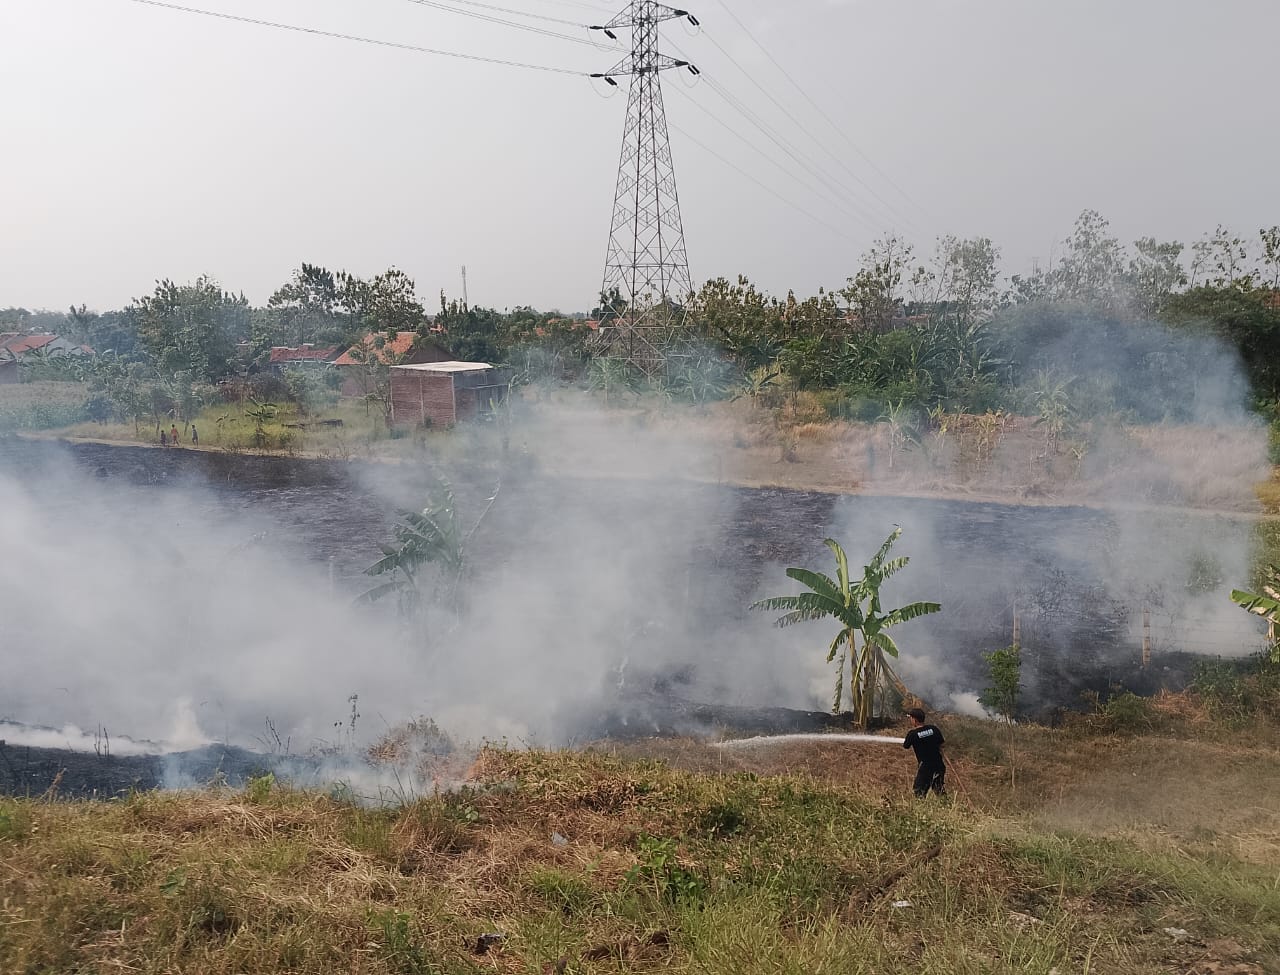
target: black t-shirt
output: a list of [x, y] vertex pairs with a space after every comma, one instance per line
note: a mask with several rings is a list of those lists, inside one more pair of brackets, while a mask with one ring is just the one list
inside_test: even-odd
[[922, 765], [931, 768], [940, 769], [944, 767], [940, 747], [944, 742], [944, 737], [940, 729], [933, 725], [927, 724], [918, 728], [914, 728], [907, 733], [903, 743], [903, 748], [913, 748], [918, 762]]

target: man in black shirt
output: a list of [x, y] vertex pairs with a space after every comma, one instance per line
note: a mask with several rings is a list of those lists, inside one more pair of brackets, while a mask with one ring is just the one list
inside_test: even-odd
[[913, 788], [916, 797], [925, 797], [930, 789], [940, 795], [944, 793], [945, 765], [940, 751], [945, 739], [940, 729], [933, 725], [925, 723], [926, 714], [921, 708], [912, 708], [906, 712], [914, 725], [904, 739], [903, 748], [913, 748], [919, 765]]

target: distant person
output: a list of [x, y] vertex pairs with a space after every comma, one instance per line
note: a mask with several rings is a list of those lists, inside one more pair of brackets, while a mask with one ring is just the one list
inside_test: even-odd
[[918, 764], [918, 770], [912, 787], [916, 797], [923, 798], [931, 790], [940, 795], [945, 791], [945, 766], [940, 748], [944, 743], [944, 737], [940, 729], [934, 725], [925, 723], [926, 713], [922, 708], [911, 708], [906, 712], [913, 726], [904, 739], [903, 748], [913, 748]]
[[168, 444], [167, 433], [165, 432], [162, 428], [160, 431], [160, 445], [165, 448]]
[[179, 442], [179, 435], [176, 424], [171, 425], [170, 435], [171, 443], [176, 446]]
[[192, 446], [199, 446], [199, 441], [198, 432], [196, 426], [192, 423], [191, 430], [191, 442]]

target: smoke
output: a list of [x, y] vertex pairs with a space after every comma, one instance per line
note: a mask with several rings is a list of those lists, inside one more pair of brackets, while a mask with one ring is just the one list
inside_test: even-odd
[[[1254, 523], [1241, 515], [1154, 508], [1152, 500], [1240, 507], [1265, 464], [1265, 437], [1239, 406], [1246, 385], [1229, 351], [1197, 338], [1194, 350], [1159, 332], [1162, 353], [1180, 362], [1192, 353], [1204, 362], [1193, 396], [1175, 381], [1145, 408], [1180, 422], [1094, 436], [1078, 485], [1090, 507], [977, 503], [961, 500], [825, 494], [727, 486], [723, 456], [695, 432], [707, 423], [637, 408], [603, 409], [594, 400], [531, 403], [507, 429], [479, 427], [451, 434], [447, 457], [400, 465], [347, 465], [114, 448], [0, 443], [0, 667], [0, 719], [57, 730], [47, 739], [86, 749], [108, 728], [114, 747], [166, 751], [214, 742], [270, 751], [287, 740], [295, 754], [356, 751], [414, 716], [429, 715], [457, 739], [559, 744], [590, 735], [625, 705], [636, 729], [646, 727], [646, 702], [699, 701], [746, 707], [828, 708], [833, 676], [823, 652], [832, 634], [817, 623], [777, 630], [769, 616], [746, 610], [753, 599], [795, 590], [784, 567], [803, 564], [830, 571], [824, 536], [841, 540], [857, 570], [897, 524], [905, 530], [896, 551], [912, 561], [885, 589], [884, 606], [924, 599], [942, 602], [944, 612], [901, 626], [899, 674], [933, 705], [973, 714], [985, 679], [979, 653], [1010, 643], [1018, 618], [1029, 701], [1069, 705], [1080, 688], [1144, 679], [1157, 686], [1179, 651], [1240, 655], [1258, 645], [1258, 624], [1227, 601], [1228, 589], [1248, 583]], [[470, 544], [461, 615], [437, 608], [419, 625], [400, 620], [390, 604], [355, 605], [398, 507], [422, 507], [431, 479], [443, 470], [453, 482]], [[1003, 470], [1027, 467], [1026, 444], [1009, 442], [973, 493], [1001, 494]], [[1094, 343], [1097, 333], [1057, 330], [1053, 356], [1070, 359], [1071, 343]], [[1123, 355], [1105, 358], [1107, 389], [1124, 387]], [[852, 450], [832, 459], [856, 482], [863, 455]], [[1151, 357], [1144, 352], [1135, 380], [1148, 375]], [[1140, 670], [1145, 639], [1155, 666]]]

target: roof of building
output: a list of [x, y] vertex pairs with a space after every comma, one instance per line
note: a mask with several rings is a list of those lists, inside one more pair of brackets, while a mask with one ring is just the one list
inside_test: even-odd
[[[376, 344], [378, 336], [375, 332], [365, 336], [362, 341], [363, 345], [384, 362], [389, 361], [393, 357], [408, 355], [412, 350], [417, 333], [413, 331], [401, 331], [396, 333], [395, 338], [387, 341], [380, 348]], [[340, 366], [357, 365], [362, 364], [352, 357], [352, 351], [357, 347], [353, 346], [335, 360], [333, 365]]]
[[274, 363], [316, 361], [323, 362], [332, 359], [338, 354], [338, 347], [316, 347], [310, 344], [304, 344], [297, 348], [286, 347], [272, 347], [270, 351], [269, 362]]
[[490, 370], [494, 367], [488, 363], [455, 361], [400, 365], [391, 367], [392, 369], [440, 373], [454, 373]]
[[44, 335], [17, 335], [0, 343], [0, 347], [16, 356], [43, 348], [59, 338], [55, 335], [48, 334]]

